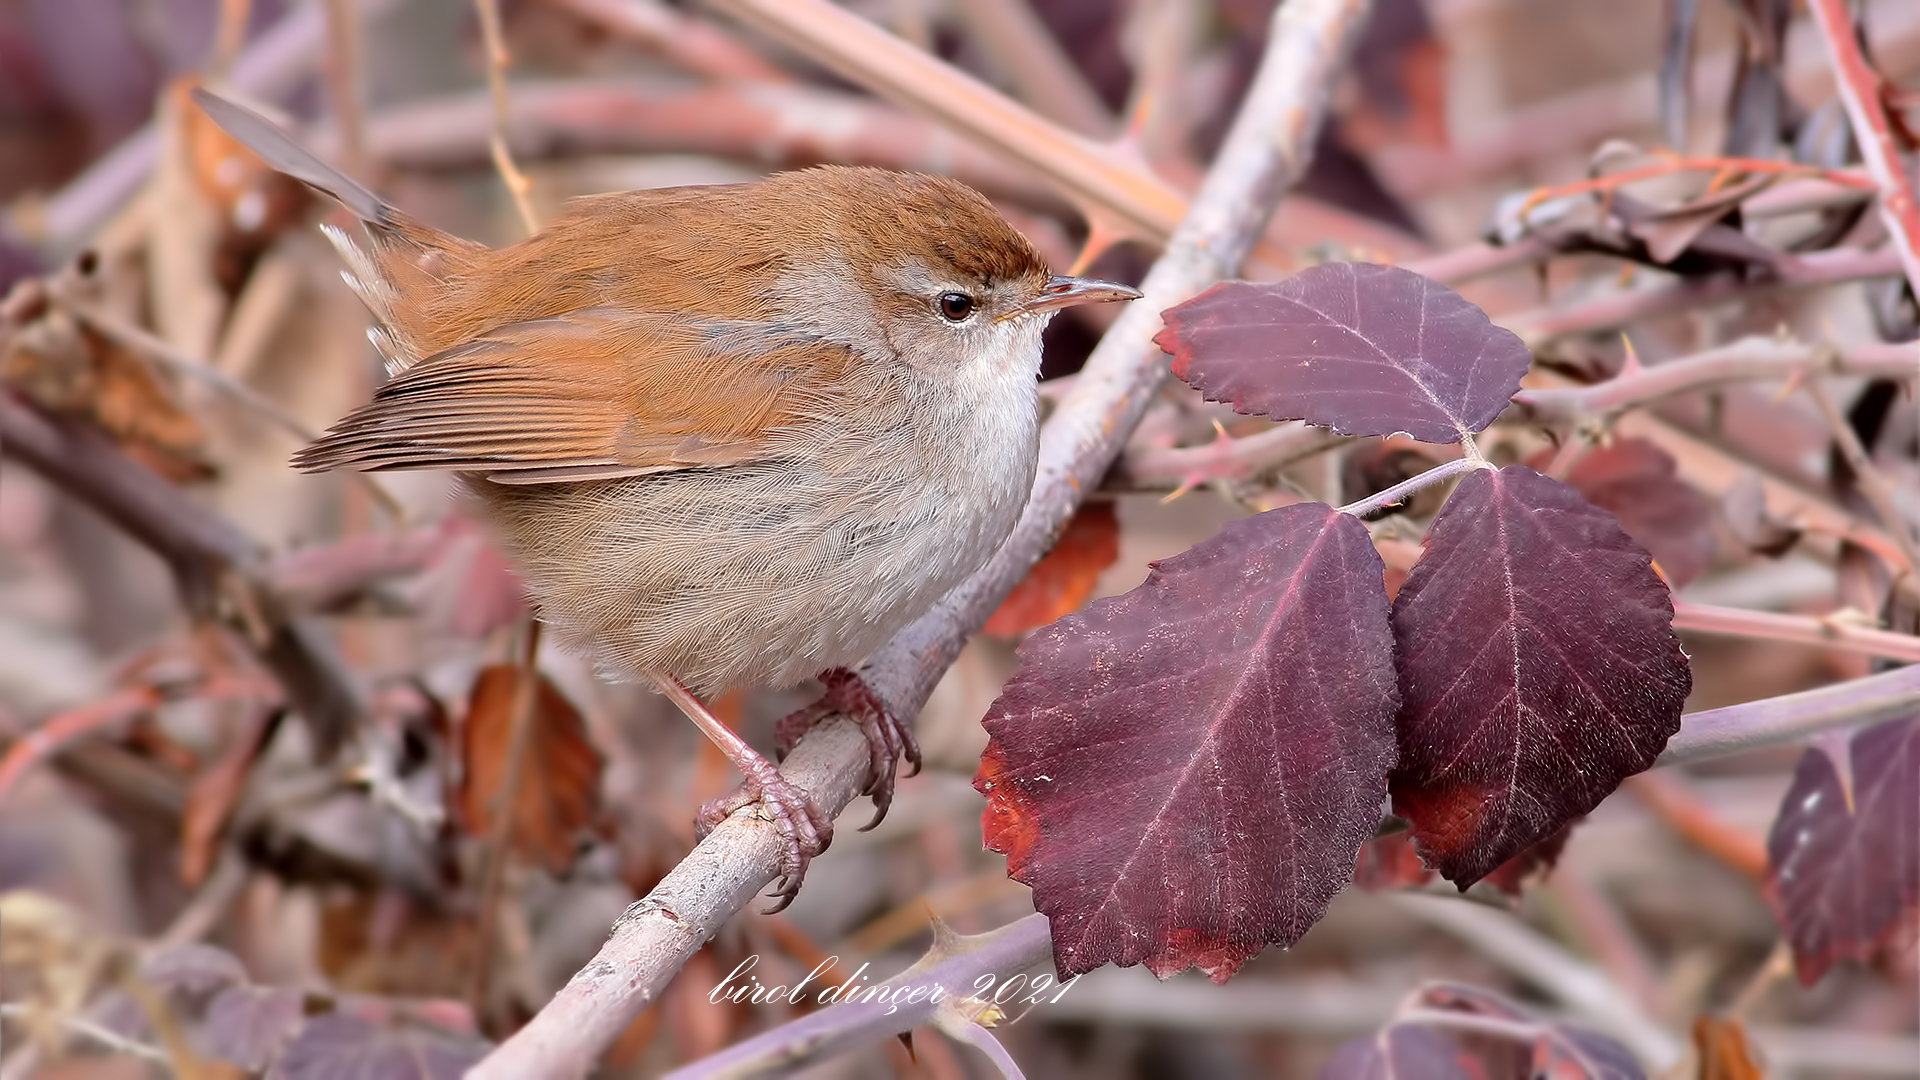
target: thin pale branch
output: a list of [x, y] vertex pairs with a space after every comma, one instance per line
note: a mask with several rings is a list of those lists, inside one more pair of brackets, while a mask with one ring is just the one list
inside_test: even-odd
[[1109, 477], [1109, 487], [1121, 490], [1174, 490], [1216, 481], [1234, 483], [1249, 482], [1348, 441], [1345, 437], [1295, 421], [1247, 437], [1218, 439], [1200, 446], [1165, 448], [1129, 448]]
[[[713, 0], [712, 6], [747, 25], [770, 34], [838, 74], [911, 111], [933, 118], [969, 140], [1022, 164], [1049, 180], [1084, 213], [1095, 229], [1113, 237], [1160, 241], [1171, 235], [1186, 213], [1185, 197], [1117, 147], [1095, 143], [1049, 121], [956, 68], [939, 61], [828, 0]], [[1292, 263], [1285, 253], [1256, 242], [1252, 248], [1256, 260], [1278, 270]], [[1306, 123], [1317, 127], [1319, 117], [1303, 114], [1273, 114], [1268, 121], [1281, 131]]]
[[1466, 457], [1443, 463], [1393, 486], [1338, 508], [1341, 513], [1360, 516], [1398, 504], [1414, 493], [1472, 470], [1492, 467], [1476, 453]]
[[[515, 84], [509, 146], [519, 160], [590, 154], [702, 153], [787, 167], [833, 162], [948, 174], [996, 196], [1052, 212], [1069, 209], [1055, 191], [1030, 173], [921, 118], [884, 103], [847, 92], [804, 85], [777, 87], [738, 83], [695, 86], [636, 78], [522, 81]], [[369, 152], [387, 166], [406, 169], [465, 168], [488, 162], [492, 119], [490, 91], [412, 101], [375, 114], [369, 125]]]
[[489, 142], [492, 161], [511, 197], [526, 233], [530, 236], [538, 232], [539, 224], [529, 200], [531, 182], [517, 167], [508, 146], [508, 133], [510, 129], [510, 106], [505, 73], [511, 62], [505, 45], [496, 0], [472, 0], [481, 27], [492, 106], [492, 129]]
[[[151, 174], [161, 144], [157, 127], [150, 122], [121, 142], [47, 200], [37, 217], [37, 229], [25, 238], [56, 261], [89, 244], [100, 224], [135, 193]], [[299, 5], [244, 49], [232, 65], [230, 86], [254, 97], [279, 100], [300, 87], [320, 64], [325, 45], [326, 15], [317, 5]], [[396, 0], [355, 0], [361, 16], [374, 17], [393, 6]]]
[[263, 552], [245, 534], [145, 467], [131, 460], [98, 431], [44, 413], [0, 388], [0, 448], [109, 519], [169, 564], [188, 610], [200, 617], [222, 617], [230, 622], [280, 684], [287, 700], [309, 724], [323, 756], [334, 753], [365, 710], [357, 683], [320, 628], [304, 620], [284, 617], [259, 572]]
[[[1773, 518], [1827, 538], [1850, 540], [1893, 562], [1899, 562], [1899, 548], [1886, 532], [1854, 518], [1827, 499], [1770, 472], [1763, 464], [1736, 456], [1642, 411], [1622, 415], [1613, 430], [1622, 437], [1646, 439], [1669, 453], [1677, 461], [1682, 478], [1711, 497], [1722, 498], [1745, 479], [1757, 476], [1764, 496], [1766, 513]], [[1903, 578], [1903, 588], [1911, 585]]]
[[1516, 314], [1499, 320], [1535, 348], [1568, 335], [1610, 329], [1637, 320], [1739, 300], [1758, 300], [1788, 289], [1896, 275], [1903, 270], [1899, 254], [1885, 249], [1870, 251], [1842, 248], [1799, 255], [1796, 272], [1789, 277], [1757, 282], [1721, 277], [1626, 290], [1562, 307], [1551, 307]]
[[1673, 626], [1677, 629], [1719, 635], [1792, 642], [1920, 664], [1920, 637], [1849, 624], [1835, 619], [1790, 615], [1700, 604], [1676, 600]]
[[[886, 997], [838, 1004], [776, 1028], [669, 1074], [664, 1080], [716, 1080], [721, 1077], [751, 1075], [774, 1064], [786, 1070], [835, 1056], [891, 1035], [905, 1033], [931, 1023], [940, 1009], [973, 993], [983, 975], [1002, 980], [1050, 959], [1051, 944], [1046, 917], [1034, 913], [988, 933], [965, 939], [965, 950], [918, 973], [861, 986], [886, 986]], [[940, 989], [943, 1000], [933, 1000], [930, 991]]]
[[336, 125], [335, 157], [341, 169], [350, 175], [363, 175], [365, 159], [361, 25], [360, 12], [354, 0], [323, 0], [327, 21], [326, 79], [328, 94]]
[[1689, 356], [1634, 370], [1590, 386], [1520, 390], [1502, 419], [1538, 424], [1578, 426], [1590, 418], [1603, 417], [1686, 393], [1736, 382], [1791, 378], [1802, 375], [1838, 374], [1896, 378], [1920, 378], [1920, 344], [1867, 344], [1842, 350], [1765, 338], [1748, 338]]
[[[1095, 490], [1164, 376], [1164, 356], [1150, 341], [1162, 310], [1237, 269], [1282, 193], [1302, 175], [1334, 84], [1370, 5], [1362, 0], [1291, 0], [1275, 16], [1262, 65], [1207, 181], [1141, 288], [1146, 297], [1123, 313], [1090, 358], [1074, 387], [1043, 429], [1034, 493], [1012, 536], [990, 564], [887, 646], [865, 671], [866, 680], [902, 715], [914, 715], [967, 639], [1046, 550], [1085, 494]], [[782, 842], [772, 824], [743, 813], [722, 822], [654, 891], [628, 909], [599, 953], [533, 1020], [469, 1073], [474, 1078], [581, 1076], [634, 1015], [657, 995], [680, 966], [775, 874]], [[796, 748], [781, 771], [833, 814], [852, 800], [868, 762], [864, 739], [851, 724], [835, 720], [813, 730]]]
[[1082, 72], [1027, 0], [971, 0], [957, 7], [973, 35], [994, 58], [1029, 106], [1048, 118], [1082, 134], [1097, 137], [1109, 135], [1114, 127], [1113, 116]]
[[1395, 905], [1454, 936], [1621, 1040], [1639, 1059], [1661, 1070], [1679, 1061], [1681, 1042], [1647, 1015], [1602, 972], [1581, 961], [1509, 913], [1459, 898], [1415, 893], [1400, 893], [1387, 896]]
[[[174, 1063], [166, 1052], [154, 1046], [125, 1037], [107, 1026], [85, 1016], [75, 1015], [60, 1015], [56, 1013], [52, 1018], [73, 1033], [95, 1042], [105, 1049], [124, 1054], [158, 1065], [171, 1067]], [[44, 1011], [26, 1003], [0, 1003], [0, 1017], [31, 1023], [48, 1014]]]
[[1685, 715], [1680, 732], [1674, 736], [1656, 762], [1656, 767], [1688, 764], [1765, 747], [1797, 743], [1825, 731], [1920, 716], [1920, 665], [1908, 667], [1809, 691]]
[[570, 12], [577, 17], [598, 24], [614, 36], [672, 60], [687, 71], [716, 80], [790, 84], [790, 76], [723, 33], [699, 19], [684, 15], [658, 0], [544, 0], [549, 6]]

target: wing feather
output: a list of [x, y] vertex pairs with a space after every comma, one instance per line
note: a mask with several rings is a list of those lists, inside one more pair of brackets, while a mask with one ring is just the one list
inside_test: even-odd
[[598, 307], [502, 326], [480, 338], [423, 359], [384, 384], [370, 400], [293, 458], [307, 472], [341, 467], [366, 470], [449, 469], [479, 472], [505, 483], [553, 483], [750, 462], [777, 454], [782, 434], [816, 417], [853, 366], [850, 352], [783, 324], [692, 318], [682, 315]]

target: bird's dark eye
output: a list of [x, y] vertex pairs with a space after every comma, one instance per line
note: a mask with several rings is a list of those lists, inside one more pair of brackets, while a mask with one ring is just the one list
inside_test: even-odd
[[940, 295], [936, 303], [941, 315], [950, 322], [961, 322], [971, 315], [975, 307], [975, 299], [961, 292], [948, 292]]

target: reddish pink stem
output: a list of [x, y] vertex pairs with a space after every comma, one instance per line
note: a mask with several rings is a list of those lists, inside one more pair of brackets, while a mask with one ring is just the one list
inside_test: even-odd
[[1911, 287], [1920, 296], [1920, 207], [1906, 176], [1882, 95], [1883, 79], [1868, 63], [1860, 47], [1846, 0], [1810, 0], [1809, 6], [1835, 68], [1837, 88], [1869, 172], [1879, 187], [1881, 207]]

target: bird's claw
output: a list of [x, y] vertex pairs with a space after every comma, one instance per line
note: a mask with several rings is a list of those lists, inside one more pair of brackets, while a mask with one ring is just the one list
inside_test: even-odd
[[812, 858], [829, 847], [833, 834], [833, 821], [818, 807], [810, 795], [779, 774], [772, 764], [761, 759], [762, 768], [750, 768], [741, 787], [732, 793], [704, 804], [696, 817], [696, 833], [701, 840], [722, 821], [745, 806], [757, 805], [762, 816], [773, 823], [784, 841], [777, 889], [767, 895], [779, 901], [765, 913], [772, 914], [783, 910], [795, 899]]
[[871, 830], [883, 820], [891, 804], [895, 783], [895, 762], [903, 757], [911, 767], [910, 775], [917, 775], [922, 766], [922, 753], [909, 725], [898, 719], [879, 696], [854, 671], [837, 667], [818, 676], [827, 689], [818, 701], [787, 716], [776, 727], [777, 744], [782, 757], [813, 727], [830, 715], [843, 714], [857, 724], [866, 738], [869, 752], [869, 766], [861, 794], [873, 797], [875, 816], [861, 831]]

